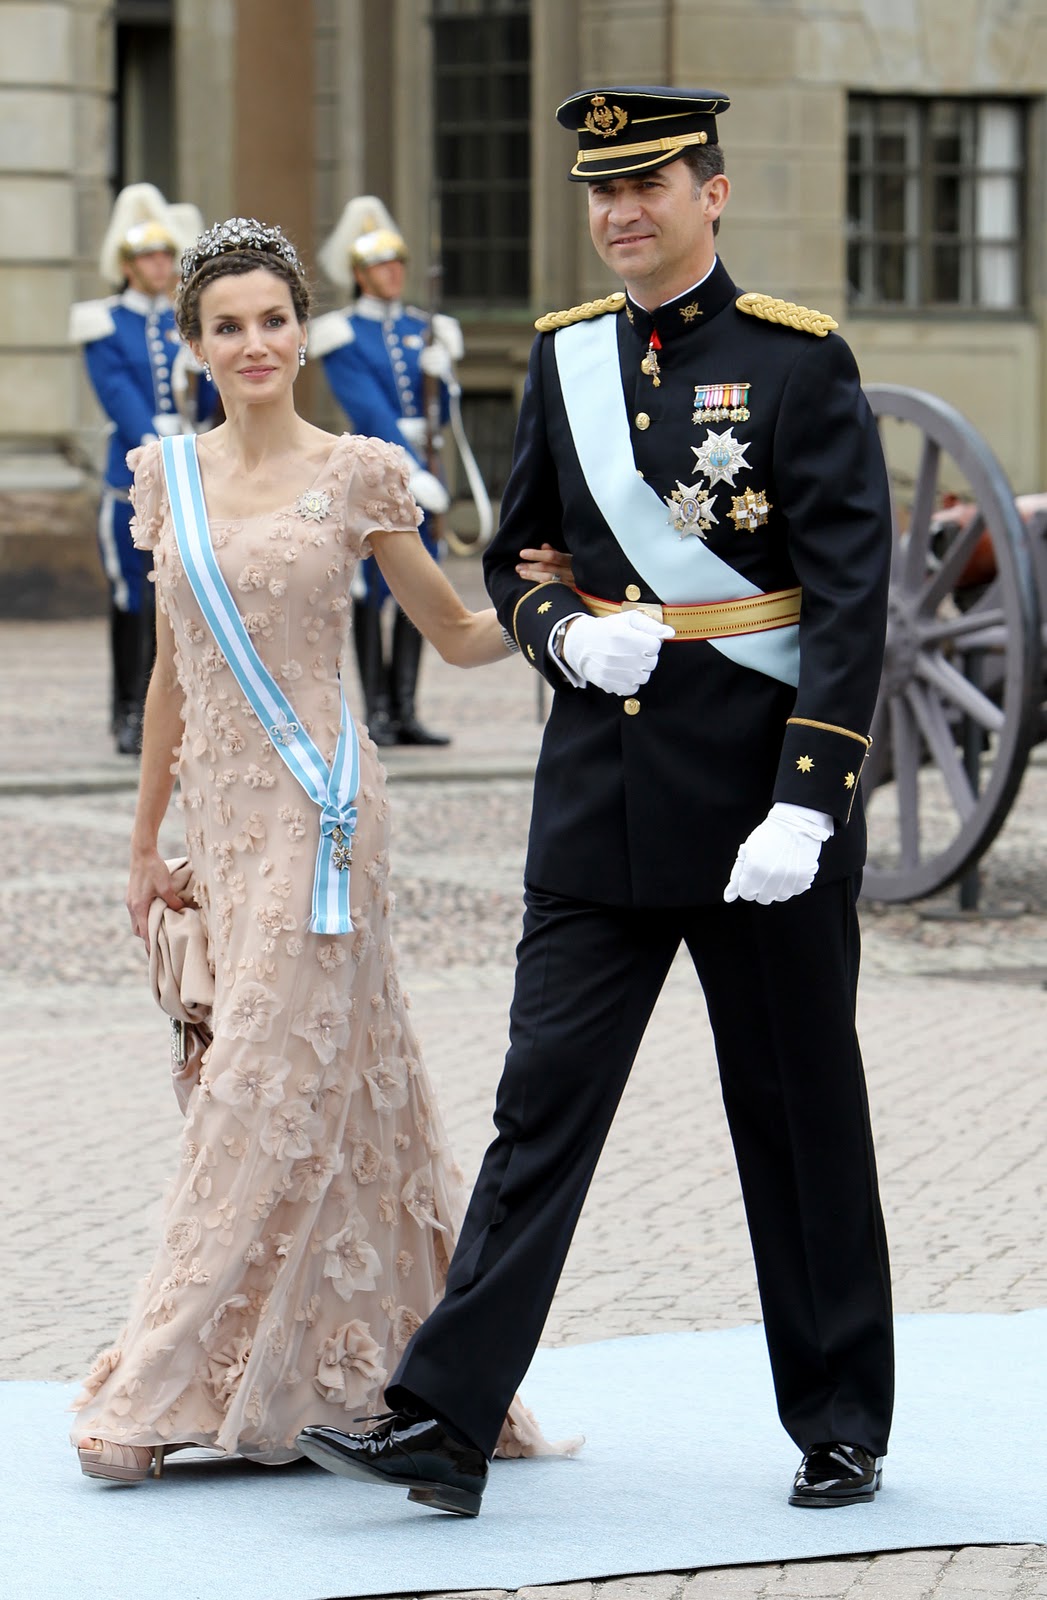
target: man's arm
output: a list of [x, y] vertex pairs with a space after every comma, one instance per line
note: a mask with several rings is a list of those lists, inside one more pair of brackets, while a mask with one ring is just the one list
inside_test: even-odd
[[139, 444], [156, 437], [152, 399], [142, 394], [128, 369], [123, 351], [115, 334], [84, 345], [84, 353], [88, 374], [100, 404], [122, 438]]
[[366, 358], [361, 355], [358, 342], [354, 340], [322, 356], [324, 371], [336, 399], [359, 433], [403, 446], [418, 459], [417, 452], [412, 451], [398, 427], [401, 414], [391, 403]]
[[842, 339], [831, 337], [813, 342], [797, 362], [786, 385], [774, 442], [775, 479], [788, 530], [788, 551], [803, 592], [800, 626], [800, 677], [793, 712], [785, 731], [773, 799], [828, 813], [840, 827], [847, 823], [863, 763], [882, 670], [892, 538], [889, 485], [876, 425], [863, 394], [854, 357]]

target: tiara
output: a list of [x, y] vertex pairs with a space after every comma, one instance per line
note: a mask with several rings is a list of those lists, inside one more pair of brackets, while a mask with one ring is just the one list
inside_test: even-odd
[[303, 276], [304, 270], [296, 250], [279, 228], [265, 225], [254, 219], [235, 217], [214, 225], [203, 233], [184, 252], [181, 261], [181, 276], [185, 282], [197, 271], [204, 261], [227, 253], [249, 249], [275, 254], [286, 260], [298, 275]]

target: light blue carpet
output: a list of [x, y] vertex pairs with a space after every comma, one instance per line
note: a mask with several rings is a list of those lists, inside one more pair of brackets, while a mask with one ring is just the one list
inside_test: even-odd
[[918, 1315], [898, 1319], [898, 1405], [884, 1488], [874, 1504], [820, 1513], [788, 1508], [785, 1495], [798, 1455], [776, 1422], [761, 1328], [634, 1338], [540, 1352], [523, 1391], [551, 1437], [585, 1431], [588, 1443], [578, 1459], [496, 1464], [479, 1519], [448, 1518], [408, 1504], [404, 1493], [337, 1480], [308, 1465], [269, 1471], [239, 1463], [193, 1465], [173, 1460], [163, 1480], [120, 1490], [83, 1479], [65, 1439], [69, 1386], [12, 1382], [0, 1386], [0, 1589], [14, 1600], [322, 1600], [385, 1593], [516, 1587], [631, 1573], [723, 1566], [922, 1546], [1047, 1542], [1047, 1310], [1009, 1316]]

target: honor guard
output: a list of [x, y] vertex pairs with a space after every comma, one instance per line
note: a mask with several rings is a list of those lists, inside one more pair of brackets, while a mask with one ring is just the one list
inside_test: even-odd
[[[860, 781], [881, 674], [892, 536], [889, 488], [878, 437], [851, 352], [828, 315], [732, 283], [715, 241], [730, 188], [717, 135], [726, 95], [661, 87], [597, 87], [573, 94], [556, 113], [572, 139], [571, 180], [585, 184], [591, 240], [622, 290], [538, 321], [499, 530], [485, 555], [485, 575], [500, 621], [555, 692], [536, 773], [508, 1057], [496, 1099], [495, 1126], [439, 1304], [411, 1341], [384, 1394], [394, 1414], [366, 1436], [306, 1429], [301, 1448], [332, 1471], [411, 1486], [411, 1498], [438, 1509], [476, 1514], [501, 1421], [536, 1347], [589, 1183], [648, 1019], [682, 942], [704, 990], [751, 1236], [779, 1417], [803, 1457], [788, 1493], [792, 1505], [833, 1507], [872, 1500], [880, 1484], [893, 1403], [892, 1313], [887, 1251], [854, 1008], [860, 950], [856, 903], [866, 844]], [[571, 551], [574, 585], [520, 578], [517, 552], [546, 538]], [[666, 1464], [638, 1419], [634, 1443], [637, 1484], [654, 1494]], [[726, 1396], [664, 1396], [682, 1435]], [[728, 1473], [752, 1456], [743, 1439]]]
[[[99, 256], [101, 277], [123, 289], [106, 299], [77, 303], [71, 308], [69, 338], [82, 346], [92, 387], [110, 423], [98, 531], [100, 554], [109, 588], [112, 683], [111, 724], [118, 752], [135, 755], [140, 748], [142, 710], [155, 648], [155, 619], [149, 554], [134, 548], [130, 528], [133, 513], [128, 492], [133, 476], [125, 461], [128, 452], [144, 442], [183, 430], [174, 394], [173, 369], [180, 347], [171, 300], [180, 241], [162, 194], [151, 184], [135, 184], [119, 192]], [[205, 412], [214, 399], [200, 401]]]
[[[350, 200], [335, 230], [317, 255], [326, 276], [343, 288], [356, 283], [355, 303], [315, 319], [309, 332], [309, 353], [321, 358], [331, 389], [357, 432], [404, 446], [415, 463], [408, 487], [425, 514], [419, 533], [433, 559], [441, 558], [438, 518], [449, 509], [449, 495], [432, 466], [441, 444], [426, 406], [426, 379], [439, 386], [438, 421], [446, 424], [454, 364], [465, 353], [458, 321], [440, 313], [432, 317], [402, 302], [407, 247], [384, 205], [372, 196]], [[447, 745], [448, 737], [428, 731], [417, 719], [415, 704], [422, 638], [396, 602], [390, 659], [385, 658], [381, 614], [391, 594], [374, 559], [363, 563], [360, 595], [354, 596], [353, 628], [370, 734], [377, 745]]]

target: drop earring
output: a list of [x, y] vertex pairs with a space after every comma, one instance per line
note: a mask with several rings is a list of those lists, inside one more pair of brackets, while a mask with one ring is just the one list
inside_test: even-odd
[[303, 345], [299, 347], [299, 364], [300, 368], [305, 368], [307, 357], [307, 347]]
[[209, 364], [205, 361], [202, 365], [203, 374], [208, 382], [212, 382], [212, 373]]

